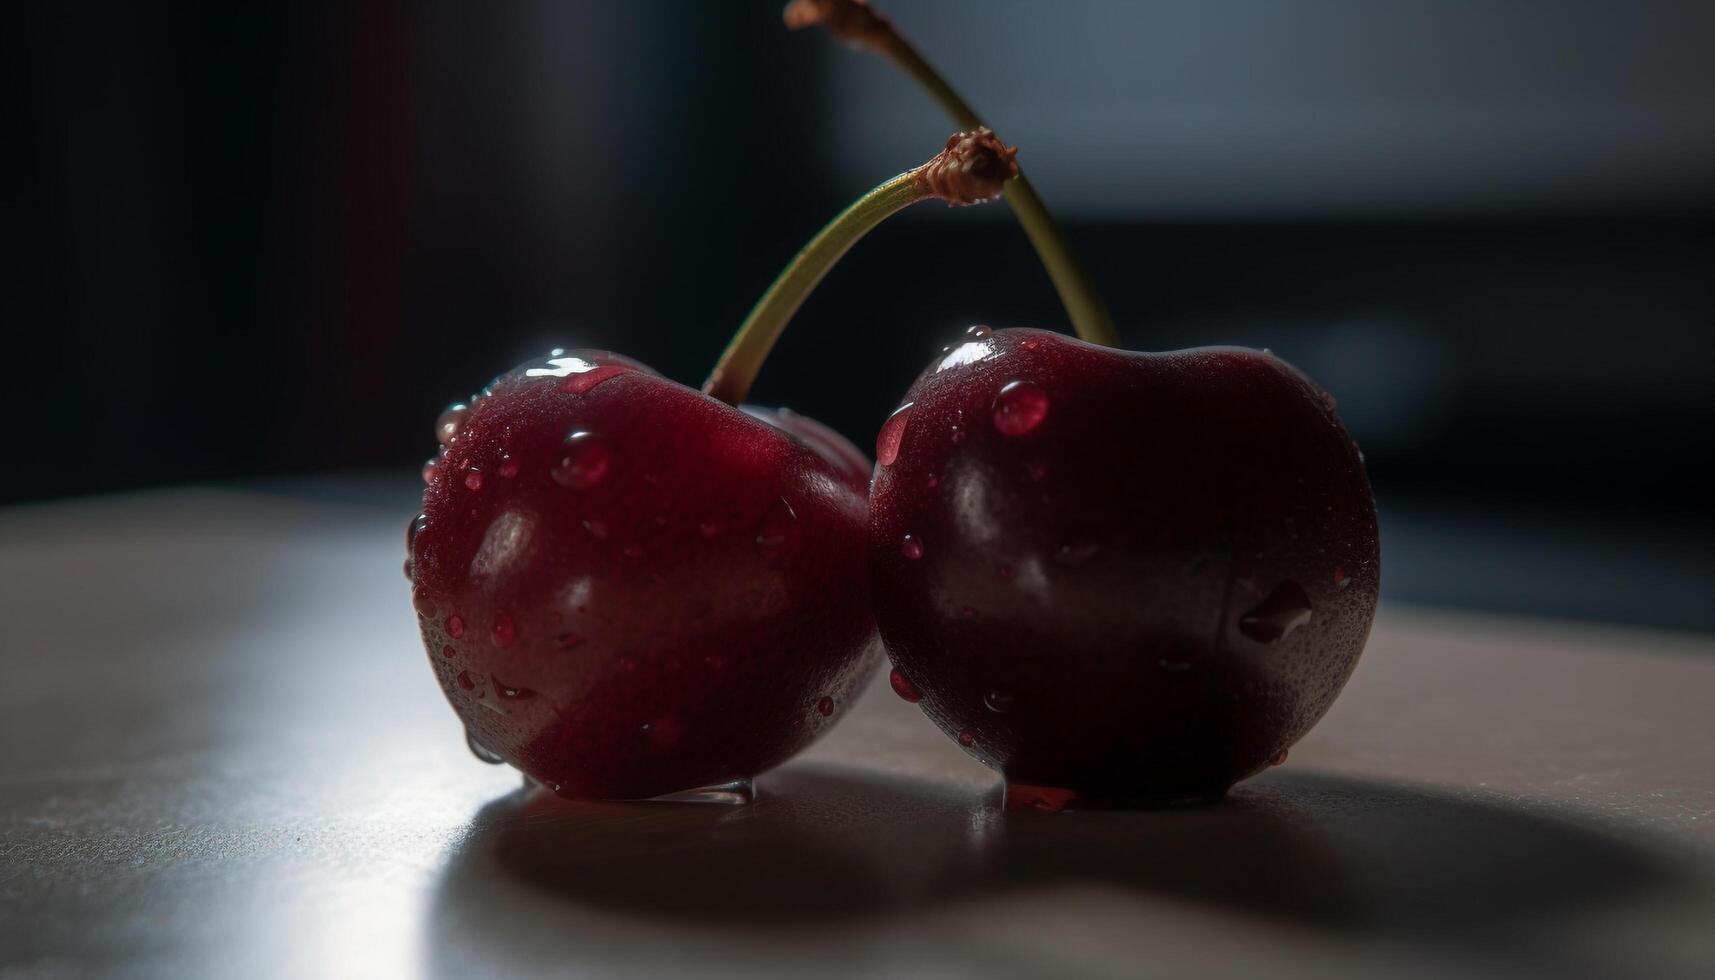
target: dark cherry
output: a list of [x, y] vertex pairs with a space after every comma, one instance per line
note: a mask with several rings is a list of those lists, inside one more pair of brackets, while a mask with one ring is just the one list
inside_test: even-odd
[[1003, 772], [1018, 803], [1060, 807], [1070, 800], [1208, 799], [1273, 763], [1325, 713], [1356, 666], [1377, 602], [1379, 550], [1374, 502], [1359, 452], [1334, 412], [1334, 401], [1300, 373], [1270, 353], [1229, 347], [1146, 354], [1101, 347], [1042, 330], [974, 331], [920, 376], [878, 438], [869, 527], [870, 581], [879, 628], [897, 670], [893, 686], [978, 759]]
[[499, 377], [470, 407], [451, 409], [438, 426], [445, 448], [429, 468], [423, 511], [408, 536], [415, 604], [434, 673], [480, 756], [509, 763], [564, 795], [586, 798], [647, 798], [748, 778], [790, 757], [838, 720], [879, 658], [862, 561], [869, 463], [854, 446], [814, 420], [788, 412], [734, 408], [611, 353], [559, 352]]

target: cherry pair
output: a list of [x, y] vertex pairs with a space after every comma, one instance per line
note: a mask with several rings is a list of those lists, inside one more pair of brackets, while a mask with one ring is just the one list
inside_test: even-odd
[[[1216, 796], [1283, 754], [1324, 713], [1355, 664], [1373, 615], [1378, 582], [1374, 506], [1359, 457], [1324, 392], [1268, 353], [1226, 347], [1147, 355], [1117, 350], [1106, 314], [1007, 150], [887, 23], [862, 3], [800, 0], [787, 8], [788, 24], [820, 23], [918, 74], [965, 127], [934, 160], [875, 189], [817, 235], [756, 306], [700, 395], [613, 353], [563, 351], [504, 375], [437, 423], [443, 453], [427, 467], [424, 512], [410, 527], [408, 569], [431, 663], [480, 756], [510, 763], [566, 796], [639, 799], [745, 780], [795, 754], [841, 716], [877, 661], [878, 632], [895, 664], [891, 684], [978, 758], [1005, 773], [1013, 805]], [[855, 240], [888, 215], [927, 197], [972, 204], [1004, 191], [1032, 237], [1085, 342], [1042, 331], [977, 329], [928, 368], [879, 432], [876, 467], [839, 435], [803, 415], [738, 406], [774, 340], [810, 289]]]

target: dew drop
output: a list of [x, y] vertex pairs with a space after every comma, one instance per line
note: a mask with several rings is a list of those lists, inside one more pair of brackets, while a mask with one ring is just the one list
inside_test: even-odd
[[878, 434], [876, 444], [876, 461], [883, 467], [892, 465], [896, 460], [911, 412], [913, 403], [906, 403], [894, 411], [884, 423]]
[[519, 463], [507, 454], [502, 454], [500, 462], [497, 468], [498, 475], [505, 479], [511, 479], [516, 477], [520, 470]]
[[975, 739], [974, 735], [969, 730], [963, 730], [958, 733], [957, 739], [960, 745], [968, 747], [974, 743]]
[[1303, 589], [1295, 583], [1288, 581], [1282, 583], [1259, 604], [1239, 620], [1239, 629], [1249, 638], [1262, 643], [1276, 642], [1311, 620], [1312, 610], [1309, 600]]
[[459, 639], [465, 634], [465, 623], [459, 615], [455, 614], [448, 617], [445, 622], [445, 629], [448, 635], [454, 639]]
[[925, 488], [932, 490], [937, 488], [939, 484], [938, 476], [931, 474], [925, 480]]
[[965, 331], [965, 336], [973, 340], [980, 340], [989, 337], [993, 332], [992, 328], [986, 325], [977, 324], [967, 327]]
[[465, 466], [464, 484], [467, 489], [473, 491], [480, 491], [483, 485], [483, 477], [480, 469], [467, 462]]
[[472, 734], [467, 731], [467, 745], [472, 754], [479, 760], [485, 763], [496, 765], [503, 764], [505, 760], [499, 755], [478, 741]]
[[412, 550], [416, 538], [428, 527], [428, 519], [426, 514], [419, 514], [408, 523], [406, 533], [406, 546], [408, 552]]
[[1016, 697], [1010, 692], [999, 689], [991, 689], [985, 693], [983, 700], [985, 706], [992, 712], [1003, 714], [1009, 712], [1012, 708]]
[[468, 670], [463, 670], [457, 676], [457, 682], [461, 688], [467, 691], [474, 689], [475, 683]]
[[492, 677], [496, 691], [500, 698], [507, 700], [528, 700], [537, 696], [537, 691], [524, 687], [509, 685], [497, 677]]
[[827, 717], [832, 715], [834, 708], [834, 700], [830, 697], [824, 696], [817, 703], [817, 710], [822, 716]]
[[576, 490], [588, 489], [601, 483], [608, 475], [614, 464], [613, 451], [607, 440], [593, 433], [576, 430], [567, 437], [562, 448], [562, 454], [551, 470], [551, 477], [563, 487]]
[[432, 457], [423, 464], [421, 471], [421, 476], [425, 484], [432, 484], [435, 476], [436, 471], [437, 459]]
[[454, 647], [449, 644], [442, 647], [441, 653], [444, 658], [450, 659], [457, 655]]
[[758, 545], [768, 548], [777, 548], [787, 543], [793, 533], [797, 520], [795, 512], [788, 501], [782, 496], [763, 519], [758, 528], [756, 539]]
[[917, 560], [921, 558], [924, 550], [920, 540], [910, 534], [906, 534], [902, 540], [900, 552], [907, 560]]
[[414, 562], [412, 558], [408, 557], [403, 561], [403, 571], [405, 578], [409, 581], [414, 581]]
[[412, 597], [414, 609], [423, 617], [432, 617], [436, 611], [436, 604], [427, 591], [419, 587], [414, 589]]
[[1278, 766], [1284, 764], [1288, 757], [1288, 750], [1282, 749], [1269, 759], [1271, 766]]
[[1334, 412], [1337, 408], [1337, 399], [1329, 392], [1323, 391], [1319, 393], [1319, 399], [1324, 408], [1330, 412]]
[[1338, 589], [1345, 589], [1350, 583], [1350, 574], [1344, 566], [1338, 565], [1334, 567], [1333, 576], [1333, 585]]
[[451, 444], [455, 440], [471, 412], [469, 406], [463, 403], [454, 403], [446, 408], [438, 417], [435, 423], [435, 435], [438, 442], [443, 445]]
[[515, 623], [511, 616], [505, 613], [499, 613], [492, 624], [491, 633], [495, 645], [502, 648], [508, 647], [515, 641], [517, 633]]
[[902, 672], [896, 668], [891, 671], [889, 677], [890, 685], [897, 696], [909, 703], [918, 703], [922, 695]]
[[1035, 351], [1040, 345], [1040, 341], [1033, 338], [1023, 340], [1019, 346], [1026, 351]]
[[579, 395], [584, 395], [607, 380], [630, 371], [629, 367], [618, 365], [599, 365], [590, 370], [572, 373], [566, 376], [559, 386], [559, 390], [564, 393]]
[[997, 430], [1008, 436], [1021, 436], [1036, 430], [1048, 414], [1050, 403], [1048, 394], [1039, 386], [1031, 382], [1015, 380], [1004, 386], [996, 398], [993, 407], [993, 421]]

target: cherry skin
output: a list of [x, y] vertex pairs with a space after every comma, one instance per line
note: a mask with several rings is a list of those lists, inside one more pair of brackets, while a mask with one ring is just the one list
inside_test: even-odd
[[1214, 797], [1276, 760], [1324, 714], [1352, 672], [1367, 637], [1377, 600], [1379, 548], [1373, 497], [1357, 448], [1334, 413], [1333, 401], [1299, 372], [1267, 352], [1227, 347], [1149, 354], [1112, 349], [1041, 331], [976, 329], [919, 377], [879, 436], [869, 529], [871, 589], [880, 631], [896, 668], [895, 689], [909, 691], [934, 721], [1029, 800], [1170, 800]]
[[879, 658], [862, 563], [869, 461], [830, 429], [795, 413], [733, 408], [609, 352], [557, 352], [499, 377], [468, 410], [443, 417], [451, 440], [430, 469], [423, 512], [407, 536], [416, 608], [435, 677], [481, 753], [511, 764], [564, 795], [582, 798], [647, 798], [751, 777], [790, 757], [838, 720]]

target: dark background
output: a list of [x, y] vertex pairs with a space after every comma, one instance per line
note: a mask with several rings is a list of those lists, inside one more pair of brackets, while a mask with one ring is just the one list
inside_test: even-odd
[[[1, 33], [9, 127], [5, 228], [11, 243], [2, 316], [12, 399], [0, 503], [199, 481], [270, 481], [310, 473], [409, 474], [433, 448], [432, 418], [506, 367], [553, 346], [615, 348], [696, 385], [752, 302], [809, 235], [860, 191], [932, 154], [951, 127], [882, 64], [780, 26], [778, 3], [25, 5]], [[1715, 404], [1707, 377], [1715, 310], [1715, 7], [1704, 3], [1485, 4], [1416, 2], [895, 3], [889, 11], [1020, 151], [1110, 301], [1128, 344], [1142, 349], [1229, 342], [1271, 347], [1330, 387], [1367, 454], [1383, 509], [1394, 598], [1713, 629], [1708, 463]], [[966, 324], [1061, 326], [1059, 302], [1003, 206], [968, 213], [920, 208], [868, 238], [810, 301], [772, 358], [753, 397], [818, 415], [864, 446], [916, 372]]]

